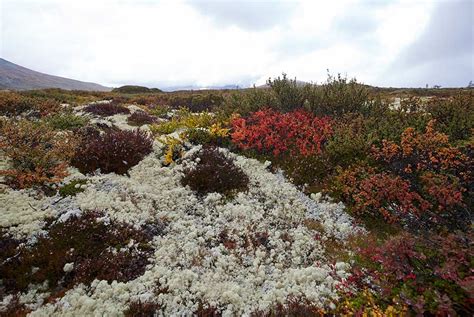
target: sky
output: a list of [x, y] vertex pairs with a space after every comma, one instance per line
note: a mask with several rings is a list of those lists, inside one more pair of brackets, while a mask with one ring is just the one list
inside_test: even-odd
[[267, 79], [285, 73], [290, 77], [309, 82], [320, 83], [326, 80], [328, 72], [349, 77], [370, 85], [400, 87], [423, 87], [427, 84], [448, 87], [465, 87], [474, 77], [474, 0], [378, 0], [298, 1], [176, 0], [170, 1], [134, 0], [0, 0], [0, 56], [14, 63], [45, 73], [98, 83], [114, 87], [126, 84], [134, 84], [161, 88], [195, 86], [202, 87], [237, 85], [242, 87], [264, 84]]

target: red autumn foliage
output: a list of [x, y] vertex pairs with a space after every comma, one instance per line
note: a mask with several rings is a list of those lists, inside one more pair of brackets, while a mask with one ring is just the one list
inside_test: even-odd
[[356, 167], [346, 170], [337, 176], [336, 181], [342, 194], [344, 200], [350, 203], [352, 211], [358, 215], [370, 214], [375, 216], [382, 215], [387, 221], [392, 222], [399, 220], [400, 217], [408, 214], [418, 216], [430, 208], [431, 204], [410, 188], [410, 183], [398, 176], [387, 173], [376, 173], [373, 168]]
[[369, 241], [368, 245], [360, 250], [360, 255], [367, 273], [371, 276], [372, 286], [381, 290], [384, 300], [388, 303], [393, 299], [409, 307], [412, 313], [421, 315], [425, 314], [441, 316], [457, 315], [473, 315], [471, 310], [474, 282], [472, 275], [472, 260], [474, 255], [472, 245], [472, 234], [459, 232], [445, 235], [432, 235], [428, 237], [418, 236], [407, 233], [395, 235], [380, 245], [374, 245], [374, 241]]
[[241, 149], [253, 149], [263, 153], [271, 153], [276, 156], [283, 154], [298, 154], [303, 156], [307, 156], [320, 153], [325, 142], [332, 133], [332, 127], [331, 120], [327, 117], [317, 117], [307, 111], [299, 110], [287, 113], [282, 113], [269, 109], [265, 109], [253, 113], [247, 118], [235, 118], [232, 123], [233, 130], [232, 135], [233, 142]]

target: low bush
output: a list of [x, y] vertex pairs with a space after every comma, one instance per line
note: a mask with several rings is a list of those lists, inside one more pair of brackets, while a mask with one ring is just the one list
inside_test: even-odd
[[310, 110], [317, 115], [325, 115], [338, 116], [349, 113], [364, 113], [369, 105], [370, 104], [369, 91], [364, 85], [358, 83], [356, 79], [349, 80], [339, 74], [335, 77], [328, 75], [327, 81], [319, 87], [308, 87], [306, 99]]
[[365, 276], [369, 275], [371, 283], [365, 287], [379, 290], [380, 295], [373, 299], [379, 306], [384, 307], [397, 303], [408, 308], [408, 313], [413, 315], [460, 316], [471, 315], [472, 309], [472, 263], [474, 256], [472, 245], [472, 233], [458, 233], [443, 235], [432, 235], [428, 237], [422, 237], [404, 233], [396, 235], [379, 245], [373, 242], [368, 241], [366, 246], [358, 250], [358, 254], [353, 278], [358, 276], [366, 281]]
[[218, 108], [223, 104], [224, 100], [220, 93], [210, 92], [205, 92], [201, 93], [181, 94], [173, 95], [169, 97], [166, 104], [176, 109], [184, 107], [188, 109], [192, 112], [197, 112], [210, 111]]
[[112, 116], [118, 114], [129, 114], [130, 110], [124, 106], [120, 105], [115, 102], [111, 102], [109, 103], [97, 103], [89, 105], [83, 109], [84, 111], [95, 114], [95, 115], [104, 116]]
[[345, 203], [349, 205], [352, 213], [360, 217], [371, 216], [376, 218], [382, 216], [386, 221], [391, 222], [399, 221], [407, 217], [418, 217], [432, 207], [430, 203], [421, 197], [421, 195], [411, 189], [410, 182], [405, 180], [398, 176], [392, 175], [388, 173], [377, 173], [374, 169], [357, 166], [343, 171], [335, 178], [333, 185], [332, 192], [336, 197], [340, 197]]
[[[148, 263], [147, 259], [151, 252], [151, 247], [147, 244], [154, 236], [146, 230], [138, 230], [124, 224], [104, 221], [104, 213], [94, 211], [86, 213], [80, 216], [72, 216], [63, 222], [53, 222], [45, 227], [47, 234], [39, 236], [35, 244], [31, 245], [23, 244], [17, 247], [16, 252], [18, 256], [8, 258], [0, 267], [0, 276], [2, 276], [2, 286], [8, 295], [25, 291], [30, 284], [43, 284], [47, 279], [49, 291], [57, 291], [66, 290], [80, 283], [88, 284], [95, 279], [111, 281], [125, 282], [133, 279], [143, 274]], [[127, 247], [132, 239], [135, 243], [133, 248]]]
[[305, 156], [312, 155], [320, 153], [329, 136], [332, 134], [332, 127], [331, 120], [326, 117], [319, 118], [314, 116], [310, 113], [303, 110], [298, 110], [284, 114], [268, 109], [254, 112], [249, 118], [235, 118], [232, 122], [233, 131], [231, 135], [233, 143], [243, 150], [250, 149], [254, 149], [261, 153], [277, 156], [284, 154], [300, 155]]
[[57, 112], [60, 108], [60, 104], [56, 100], [43, 98], [36, 98], [25, 96], [19, 93], [13, 92], [0, 92], [0, 115], [11, 116], [26, 115], [30, 117], [40, 117], [45, 116], [49, 114]]
[[436, 120], [439, 131], [448, 135], [451, 141], [466, 140], [470, 138], [472, 134], [472, 130], [474, 129], [474, 110], [473, 93], [471, 92], [468, 94], [460, 94], [448, 99], [443, 99], [437, 98], [428, 103], [428, 104], [425, 110], [431, 114], [432, 118]]
[[181, 108], [173, 117], [171, 120], [150, 126], [151, 131], [155, 134], [169, 134], [174, 132], [179, 129], [186, 128], [190, 129], [197, 128], [207, 128], [211, 126], [216, 120], [215, 116], [211, 113], [207, 112], [197, 113], [192, 113], [186, 108]]
[[283, 73], [281, 78], [280, 76], [272, 80], [271, 78], [267, 80], [267, 83], [275, 93], [278, 103], [277, 107], [279, 111], [285, 112], [292, 111], [297, 109], [303, 107], [305, 100], [305, 96], [302, 88], [298, 83], [296, 79], [292, 80], [287, 78], [287, 74]]
[[367, 126], [367, 120], [361, 115], [350, 115], [344, 117], [339, 120], [334, 122], [334, 132], [328, 140], [325, 150], [325, 154], [327, 157], [328, 163], [327, 167], [331, 166], [336, 167], [347, 167], [359, 161], [366, 161], [370, 155], [371, 148], [374, 138]]
[[259, 88], [253, 87], [253, 88], [246, 90], [239, 91], [230, 93], [226, 98], [224, 102], [223, 107], [217, 110], [224, 112], [226, 115], [230, 115], [234, 113], [238, 113], [243, 116], [247, 116], [256, 111], [263, 109], [267, 107], [278, 109], [279, 103], [274, 91], [270, 89], [266, 88]]
[[74, 154], [77, 143], [71, 134], [67, 132], [58, 133], [53, 130], [44, 123], [35, 123], [25, 120], [18, 121], [9, 121], [1, 125], [0, 142], [0, 148], [11, 161], [11, 169], [0, 171], [0, 175], [5, 175], [7, 183], [14, 188], [25, 188], [34, 186], [38, 186], [61, 181], [67, 174], [67, 167], [68, 163]]
[[188, 129], [181, 135], [191, 143], [197, 145], [199, 144], [204, 145], [225, 146], [229, 146], [230, 142], [229, 135], [230, 137], [230, 129], [224, 128], [218, 123], [213, 125], [208, 129], [200, 128], [196, 128]]
[[181, 182], [184, 186], [188, 186], [200, 195], [205, 195], [214, 192], [220, 193], [230, 197], [237, 192], [248, 190], [248, 184], [249, 180], [247, 175], [238, 167], [234, 165], [233, 160], [221, 152], [218, 148], [212, 147], [205, 147], [191, 159], [197, 162], [196, 166], [186, 169]]
[[103, 173], [109, 173], [126, 174], [129, 169], [137, 164], [148, 154], [152, 152], [153, 141], [147, 133], [138, 129], [133, 131], [110, 130], [98, 135], [94, 132], [88, 137], [83, 137], [82, 141], [79, 146], [72, 161], [72, 165], [76, 167], [83, 173], [91, 173], [99, 169]]
[[401, 142], [383, 141], [381, 147], [373, 146], [370, 156], [372, 160], [378, 166], [375, 168], [362, 165], [357, 165], [345, 170], [340, 169], [339, 174], [334, 179], [332, 193], [346, 202], [356, 215], [369, 215], [374, 216], [381, 215], [390, 222], [399, 221], [407, 225], [410, 230], [443, 230], [467, 229], [470, 225], [471, 219], [470, 203], [472, 199], [472, 188], [473, 179], [472, 175], [473, 157], [470, 151], [451, 146], [448, 141], [448, 136], [435, 130], [433, 120], [427, 125], [425, 133], [416, 132], [413, 128], [408, 128], [402, 133]]
[[142, 126], [142, 125], [155, 123], [158, 119], [156, 117], [152, 116], [147, 113], [143, 111], [135, 111], [133, 114], [128, 117], [127, 121], [129, 125], [136, 126]]
[[45, 120], [53, 129], [60, 130], [73, 130], [78, 129], [88, 124], [89, 120], [84, 117], [76, 115], [71, 112], [64, 112], [60, 113], [54, 114], [45, 118]]
[[34, 107], [33, 99], [25, 97], [17, 93], [11, 92], [0, 92], [0, 115], [9, 116], [16, 116], [33, 109]]

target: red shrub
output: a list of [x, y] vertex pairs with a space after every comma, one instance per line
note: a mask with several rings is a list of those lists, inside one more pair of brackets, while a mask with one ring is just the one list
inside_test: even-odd
[[72, 161], [72, 165], [76, 167], [83, 173], [91, 173], [98, 169], [103, 173], [109, 173], [114, 172], [118, 174], [126, 174], [129, 169], [137, 164], [142, 160], [144, 156], [152, 152], [153, 141], [146, 132], [138, 130], [132, 131], [110, 130], [102, 134], [90, 134], [84, 138], [75, 155]]
[[254, 149], [266, 153], [272, 153], [276, 156], [283, 154], [300, 154], [304, 156], [320, 153], [323, 145], [332, 132], [331, 123], [330, 119], [326, 117], [319, 118], [303, 110], [298, 110], [283, 114], [269, 109], [254, 112], [249, 118], [235, 118], [232, 123], [233, 128], [232, 139], [234, 143], [242, 149]]
[[429, 209], [432, 206], [416, 192], [411, 189], [410, 183], [400, 177], [385, 173], [376, 173], [372, 168], [356, 167], [343, 172], [336, 177], [336, 183], [343, 199], [352, 206], [351, 210], [356, 214], [361, 215], [369, 214], [375, 216], [382, 215], [387, 221], [392, 222], [399, 220], [401, 216], [411, 215], [418, 216]]
[[412, 128], [407, 128], [402, 134], [400, 144], [390, 141], [384, 141], [381, 148], [374, 146], [372, 151], [373, 157], [387, 166], [391, 170], [399, 175], [410, 178], [412, 174], [427, 171], [449, 173], [461, 177], [461, 181], [468, 182], [472, 177], [472, 172], [469, 168], [473, 161], [459, 149], [450, 145], [448, 141], [448, 136], [442, 133], [435, 131], [434, 127], [435, 121], [433, 120], [428, 123], [425, 133], [418, 133]]

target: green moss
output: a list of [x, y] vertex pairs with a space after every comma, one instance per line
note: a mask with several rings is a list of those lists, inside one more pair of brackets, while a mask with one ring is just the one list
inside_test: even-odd
[[85, 189], [81, 186], [86, 184], [88, 180], [83, 179], [79, 180], [74, 180], [69, 183], [59, 188], [59, 193], [61, 197], [74, 196], [78, 193], [83, 192]]

